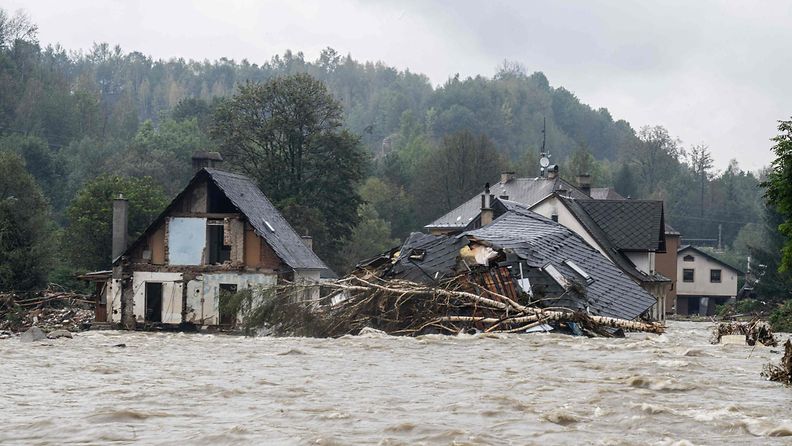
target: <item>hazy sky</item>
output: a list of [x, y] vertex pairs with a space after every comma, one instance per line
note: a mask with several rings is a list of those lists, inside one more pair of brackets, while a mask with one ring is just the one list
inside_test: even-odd
[[756, 169], [771, 161], [769, 138], [776, 134], [776, 121], [792, 115], [792, 1], [663, 1], [649, 2], [605, 1], [367, 1], [178, 1], [0, 0], [0, 6], [10, 11], [24, 9], [38, 26], [42, 44], [59, 43], [68, 50], [89, 49], [95, 41], [121, 45], [125, 51], [137, 50], [158, 58], [182, 57], [203, 60], [224, 57], [260, 63], [287, 49], [304, 52], [311, 61], [328, 45], [359, 60], [381, 60], [390, 65], [428, 75], [436, 86], [455, 74], [492, 76], [505, 58], [523, 64], [529, 72], [544, 71], [553, 86], [564, 86], [593, 108], [607, 107], [615, 118], [628, 120], [636, 129], [644, 125], [664, 125], [686, 145], [705, 143], [713, 150], [717, 168], [722, 169], [735, 157], [744, 169]]

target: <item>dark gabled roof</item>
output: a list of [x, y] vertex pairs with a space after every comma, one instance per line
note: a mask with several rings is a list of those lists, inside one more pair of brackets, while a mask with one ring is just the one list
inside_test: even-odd
[[635, 265], [630, 261], [619, 247], [613, 242], [605, 231], [586, 211], [580, 202], [585, 201], [591, 202], [595, 200], [576, 200], [563, 197], [558, 198], [570, 211], [602, 249], [611, 260], [623, 271], [641, 283], [652, 282], [669, 282], [670, 279], [658, 273], [648, 274], [637, 269]]
[[616, 248], [623, 251], [654, 251], [661, 250], [664, 239], [664, 231], [663, 201], [644, 200], [577, 200], [580, 206], [601, 229]]
[[677, 251], [678, 255], [687, 250], [695, 251], [697, 253], [707, 258], [728, 268], [744, 276], [745, 272], [725, 262], [702, 250], [691, 245], [684, 245], [679, 247]]
[[567, 277], [575, 277], [576, 273], [563, 262], [570, 259], [590, 275], [594, 280], [586, 286], [586, 296], [587, 306], [592, 314], [630, 319], [637, 317], [655, 304], [656, 299], [643, 289], [620, 269], [568, 228], [531, 211], [518, 203], [501, 200], [506, 211], [491, 224], [476, 230], [468, 231], [459, 236], [482, 241], [500, 249], [508, 250], [525, 260], [529, 267], [541, 268], [550, 263]]
[[[567, 195], [577, 198], [588, 198], [588, 196], [570, 183], [558, 176], [552, 179], [540, 177], [536, 178], [515, 178], [505, 182], [498, 182], [491, 186], [490, 191], [497, 198], [504, 196], [508, 197], [507, 200], [514, 201], [530, 207], [554, 192], [565, 191]], [[479, 193], [467, 201], [424, 227], [428, 229], [439, 228], [450, 229], [463, 229], [480, 215], [481, 202]]]
[[[129, 251], [149, 235], [170, 213], [191, 186], [204, 178], [214, 183], [226, 196], [232, 203], [248, 220], [256, 233], [264, 239], [283, 262], [293, 269], [302, 269], [325, 270], [322, 274], [332, 277], [333, 273], [303, 241], [281, 214], [251, 180], [245, 176], [211, 168], [204, 168], [197, 172], [186, 187], [174, 199], [137, 240], [131, 244], [122, 255], [127, 255]], [[267, 222], [273, 229], [268, 228]]]
[[449, 275], [455, 273], [460, 251], [468, 243], [466, 238], [453, 238], [446, 236], [436, 236], [422, 233], [412, 232], [402, 245], [399, 251], [399, 258], [387, 274], [392, 277], [418, 282], [431, 282], [444, 279]]
[[204, 171], [208, 173], [211, 180], [223, 191], [226, 196], [248, 219], [257, 234], [265, 240], [282, 260], [293, 269], [329, 269], [311, 249], [307, 247], [301, 238], [281, 214], [251, 180], [245, 176], [211, 168], [205, 168]]
[[614, 188], [606, 187], [601, 187], [597, 188], [593, 187], [590, 190], [590, 198], [598, 200], [625, 200], [625, 198], [617, 192]]

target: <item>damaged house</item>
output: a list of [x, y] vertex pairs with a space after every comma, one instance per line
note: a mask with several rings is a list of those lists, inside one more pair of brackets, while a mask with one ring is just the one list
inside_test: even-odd
[[113, 231], [113, 270], [88, 274], [82, 278], [99, 283], [99, 299], [97, 307], [97, 322], [104, 322], [130, 329], [150, 326], [191, 324], [204, 327], [228, 326], [236, 323], [236, 314], [225, 314], [220, 301], [222, 293], [274, 285], [282, 281], [316, 283], [322, 275], [333, 274], [311, 249], [310, 238], [301, 238], [255, 184], [247, 177], [214, 168], [222, 159], [218, 153], [200, 153], [193, 156], [194, 177], [138, 239], [126, 246], [126, 200], [120, 198], [114, 201]]
[[547, 176], [535, 178], [515, 178], [512, 173], [502, 173], [500, 182], [486, 188], [484, 194], [472, 198], [425, 227], [432, 234], [458, 234], [485, 226], [492, 221], [492, 211], [486, 203], [503, 202], [515, 202], [566, 227], [578, 235], [624, 273], [653, 296], [656, 302], [651, 311], [653, 318], [661, 321], [665, 317], [667, 296], [675, 286], [675, 276], [667, 277], [657, 272], [658, 257], [670, 265], [669, 269], [676, 269], [676, 255], [666, 249], [666, 228], [662, 201], [625, 199], [609, 188], [590, 188], [590, 178], [586, 175], [579, 176], [577, 187], [560, 177], [556, 169], [548, 172]]
[[449, 280], [468, 281], [473, 287], [470, 291], [483, 291], [483, 295], [502, 296], [525, 305], [534, 305], [546, 308], [563, 308], [595, 316], [632, 320], [642, 315], [655, 305], [657, 300], [577, 234], [561, 224], [535, 213], [522, 204], [497, 198], [490, 204], [485, 196], [486, 212], [491, 212], [492, 221], [482, 227], [451, 235], [412, 233], [402, 246], [358, 266], [359, 273], [366, 276], [375, 275], [385, 281], [402, 279], [407, 281], [434, 285]]

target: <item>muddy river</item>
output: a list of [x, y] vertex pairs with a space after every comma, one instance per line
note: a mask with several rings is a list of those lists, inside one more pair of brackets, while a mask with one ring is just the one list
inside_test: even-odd
[[314, 445], [487, 444], [662, 444], [792, 444], [792, 389], [764, 380], [758, 375], [764, 363], [780, 360], [780, 349], [708, 344], [710, 324], [677, 322], [663, 336], [634, 334], [625, 339], [586, 339], [553, 334], [402, 338], [372, 335], [337, 339], [247, 338], [218, 335], [100, 331], [76, 334], [75, 338], [27, 344], [12, 338], [0, 342], [0, 444], [310, 444]]

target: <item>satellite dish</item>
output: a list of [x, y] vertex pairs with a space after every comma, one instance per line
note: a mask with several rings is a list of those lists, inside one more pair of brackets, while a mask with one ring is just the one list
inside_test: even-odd
[[548, 167], [550, 163], [550, 161], [546, 156], [542, 156], [540, 160], [540, 165], [543, 167]]

